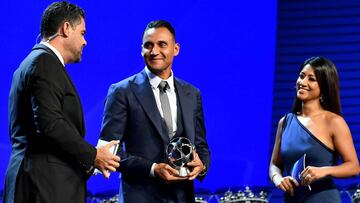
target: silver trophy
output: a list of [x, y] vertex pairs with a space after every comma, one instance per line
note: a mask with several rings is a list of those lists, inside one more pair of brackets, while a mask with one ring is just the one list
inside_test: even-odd
[[177, 137], [172, 139], [167, 147], [167, 155], [171, 166], [179, 171], [179, 176], [183, 177], [187, 176], [190, 172], [189, 168], [185, 165], [189, 162], [193, 160], [192, 151], [193, 153], [194, 148], [193, 144], [191, 142], [188, 138], [182, 137]]

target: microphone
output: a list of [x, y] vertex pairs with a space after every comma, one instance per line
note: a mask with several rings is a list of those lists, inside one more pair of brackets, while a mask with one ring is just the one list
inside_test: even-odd
[[41, 36], [41, 34], [39, 33], [36, 38], [35, 43], [36, 44], [40, 43], [38, 41]]
[[62, 34], [56, 33], [55, 34], [50, 36], [47, 40], [46, 42], [49, 42], [58, 36], [64, 36]]

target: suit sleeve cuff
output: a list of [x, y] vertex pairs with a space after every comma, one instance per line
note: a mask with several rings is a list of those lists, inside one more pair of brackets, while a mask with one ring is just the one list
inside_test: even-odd
[[154, 169], [156, 164], [157, 163], [153, 163], [151, 167], [151, 168], [149, 176], [151, 177], [155, 177]]

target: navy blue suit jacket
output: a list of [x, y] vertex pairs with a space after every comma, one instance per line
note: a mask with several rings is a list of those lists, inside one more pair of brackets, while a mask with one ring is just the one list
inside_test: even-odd
[[10, 92], [9, 105], [9, 117], [12, 151], [6, 175], [4, 194], [4, 202], [8, 203], [17, 202], [86, 202], [86, 181], [88, 177], [84, 172], [92, 165], [96, 155], [96, 149], [84, 140], [85, 130], [84, 118], [79, 96], [65, 68], [55, 54], [45, 45], [40, 44], [35, 46], [14, 73]]
[[[193, 202], [193, 182], [188, 180], [179, 183], [171, 184], [167, 184], [158, 178], [150, 177], [150, 171], [153, 163], [166, 163], [167, 159], [165, 151], [166, 147], [169, 143], [169, 139], [167, 131], [163, 127], [161, 115], [157, 107], [153, 92], [149, 80], [144, 70], [139, 73], [115, 84], [111, 85], [106, 100], [103, 118], [103, 124], [100, 138], [107, 141], [114, 140], [121, 140], [123, 145], [119, 150], [121, 161], [119, 170], [122, 174], [123, 194], [125, 202], [162, 202], [171, 199], [178, 202]], [[210, 162], [210, 153], [206, 139], [201, 96], [199, 90], [182, 80], [175, 78], [174, 81], [178, 102], [180, 105], [184, 131], [184, 135], [191, 140], [194, 144], [201, 160], [208, 169]]]

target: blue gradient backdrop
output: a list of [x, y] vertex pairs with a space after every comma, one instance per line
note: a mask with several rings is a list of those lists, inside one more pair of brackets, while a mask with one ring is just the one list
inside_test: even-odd
[[[197, 186], [212, 189], [235, 185], [268, 185], [267, 170], [269, 154], [275, 48], [276, 26], [276, 0], [234, 1], [187, 0], [181, 1], [89, 1], [72, 1], [86, 10], [87, 39], [88, 45], [84, 50], [82, 63], [69, 65], [67, 67], [81, 97], [85, 113], [87, 133], [86, 140], [95, 145], [100, 131], [104, 99], [109, 85], [138, 72], [144, 67], [140, 53], [142, 32], [147, 23], [154, 19], [166, 19], [173, 24], [177, 32], [177, 40], [181, 44], [180, 55], [176, 57], [173, 68], [175, 75], [197, 86], [202, 92], [208, 140], [212, 154], [212, 164], [208, 175], [203, 183], [196, 183]], [[13, 72], [35, 44], [35, 40], [38, 34], [42, 12], [51, 1], [44, 0], [22, 1], [4, 0], [2, 4], [0, 34], [1, 49], [0, 54], [0, 164], [0, 189], [3, 188], [4, 177], [11, 149], [9, 140], [8, 123], [8, 96]], [[93, 177], [88, 184], [92, 192], [118, 188], [118, 174], [113, 174], [109, 181], [100, 177]]]

